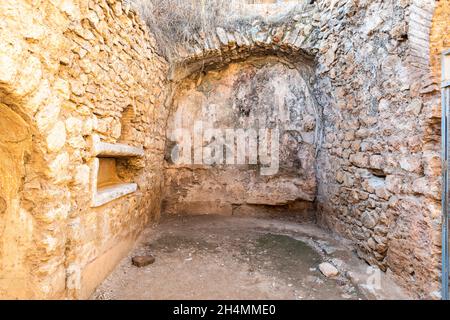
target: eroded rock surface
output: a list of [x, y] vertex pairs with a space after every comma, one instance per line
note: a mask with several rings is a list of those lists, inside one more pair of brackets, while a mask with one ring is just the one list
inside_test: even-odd
[[[290, 65], [278, 59], [269, 57], [232, 65], [222, 71], [209, 73], [205, 76], [186, 81], [180, 86], [174, 99], [174, 104], [167, 131], [168, 142], [166, 153], [166, 193], [164, 201], [164, 211], [170, 213], [212, 214], [217, 213], [228, 214], [249, 212], [274, 213], [280, 206], [286, 211], [301, 215], [307, 220], [313, 219], [311, 209], [316, 193], [316, 175], [315, 158], [320, 130], [318, 109], [310, 90], [311, 75], [307, 64]], [[231, 131], [236, 137], [245, 132], [245, 137], [255, 138], [255, 149], [246, 149], [246, 158], [238, 164], [237, 147], [249, 140], [227, 139]], [[229, 142], [226, 146], [219, 145], [220, 159], [209, 165], [205, 160], [207, 149], [220, 142]], [[274, 130], [278, 131], [276, 141], [279, 150], [273, 149], [274, 141], [270, 138], [265, 160], [260, 153], [265, 143], [259, 139], [266, 134], [261, 129], [271, 130], [268, 134], [274, 137]], [[192, 141], [188, 146], [188, 162], [179, 154], [183, 139], [188, 139]], [[212, 140], [207, 137], [208, 129], [218, 134]], [[203, 156], [198, 163], [195, 156], [199, 153]], [[199, 145], [196, 139], [204, 139]], [[232, 156], [233, 163], [227, 162]], [[269, 174], [263, 172], [272, 170]]]

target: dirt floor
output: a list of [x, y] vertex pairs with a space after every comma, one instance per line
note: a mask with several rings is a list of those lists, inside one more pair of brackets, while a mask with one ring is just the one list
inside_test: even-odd
[[[154, 300], [173, 299], [355, 299], [401, 299], [408, 298], [402, 290], [394, 284], [390, 276], [369, 266], [359, 259], [346, 241], [335, 237], [313, 225], [298, 224], [286, 221], [250, 218], [207, 216], [165, 218], [159, 225], [147, 228], [135, 250], [127, 257], [93, 294], [92, 299], [150, 299]], [[132, 256], [152, 254], [157, 259], [154, 264], [141, 268], [132, 265], [131, 260]], [[321, 273], [318, 267], [322, 262], [330, 262], [339, 269], [340, 273], [337, 277], [327, 278]]]

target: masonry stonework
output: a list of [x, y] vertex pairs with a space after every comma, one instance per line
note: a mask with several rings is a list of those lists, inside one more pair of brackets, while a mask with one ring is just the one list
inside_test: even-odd
[[[351, 240], [361, 258], [394, 276], [420, 298], [436, 297], [439, 288], [441, 208], [440, 111], [440, 52], [449, 48], [449, 0], [387, 0], [321, 0], [305, 5], [301, 11], [287, 14], [283, 20], [270, 19], [270, 13], [280, 15], [285, 7], [253, 4], [269, 17], [222, 26], [194, 36], [195, 42], [178, 48], [177, 59], [169, 62], [158, 53], [158, 45], [137, 13], [115, 0], [52, 0], [39, 5], [27, 0], [3, 0], [0, 13], [0, 250], [0, 298], [86, 298], [130, 249], [146, 224], [159, 218], [162, 202], [169, 213], [209, 213], [195, 201], [209, 202], [208, 212], [232, 214], [238, 207], [241, 214], [256, 213], [248, 207], [259, 205], [272, 208], [300, 201], [305, 205], [293, 208], [299, 212], [307, 208], [312, 221]], [[266, 181], [249, 169], [182, 167], [171, 164], [167, 155], [172, 143], [168, 139], [177, 110], [184, 108], [188, 113], [181, 118], [183, 123], [202, 119], [202, 110], [211, 104], [219, 105], [215, 124], [223, 128], [250, 120], [261, 114], [269, 119], [276, 108], [287, 108], [284, 124], [296, 127], [285, 140], [286, 156], [279, 175]], [[136, 191], [95, 208], [92, 204], [92, 178], [97, 172], [106, 183], [137, 183]], [[110, 154], [99, 158], [91, 149], [97, 140], [111, 145], [122, 144], [144, 150], [144, 156], [118, 157]], [[286, 96], [276, 100], [275, 92], [287, 87]], [[92, 165], [97, 160], [103, 164], [95, 172]]]
[[[159, 216], [164, 148], [165, 88], [166, 61], [155, 52], [155, 45], [145, 26], [133, 12], [127, 12], [118, 1], [80, 1], [49, 1], [42, 5], [26, 1], [3, 1], [1, 17], [0, 74], [0, 97], [2, 112], [1, 147], [9, 156], [2, 160], [1, 203], [8, 209], [2, 211], [0, 259], [0, 295], [4, 298], [86, 298], [133, 245], [135, 239], [145, 225]], [[97, 208], [91, 208], [90, 182], [92, 155], [92, 139], [95, 134], [104, 142], [115, 143], [119, 141], [144, 148], [145, 156], [141, 159], [118, 160], [118, 174], [123, 181], [137, 181], [138, 191], [126, 197]], [[123, 122], [124, 110], [132, 108], [132, 119]], [[10, 172], [14, 179], [5, 179], [3, 171]], [[17, 147], [10, 147], [17, 140]]]
[[[320, 219], [332, 229], [354, 240], [359, 255], [371, 264], [377, 265], [383, 270], [394, 273], [404, 283], [429, 297], [439, 291], [440, 229], [440, 170], [438, 100], [430, 99], [435, 87], [429, 81], [428, 62], [416, 54], [427, 51], [419, 49], [427, 36], [426, 25], [432, 16], [432, 2], [419, 4], [393, 1], [373, 1], [359, 7], [349, 2], [341, 8], [332, 11], [327, 23], [335, 26], [325, 42], [322, 71], [317, 90], [325, 90], [332, 95], [323, 94], [325, 138], [318, 172], [322, 175], [318, 202]], [[331, 49], [333, 58], [329, 59]], [[345, 26], [337, 21], [345, 22]]]
[[249, 57], [270, 54], [289, 57], [310, 56], [315, 60], [314, 92], [322, 114], [321, 123], [324, 129], [316, 164], [317, 170], [318, 191], [316, 200], [317, 218], [320, 224], [353, 240], [361, 258], [387, 272], [393, 273], [401, 282], [423, 297], [431, 297], [439, 294], [441, 238], [440, 174], [440, 102], [438, 81], [430, 70], [439, 68], [436, 53], [446, 47], [446, 24], [447, 1], [437, 2], [439, 18], [435, 18], [432, 46], [434, 56], [430, 56], [430, 39], [435, 5], [434, 1], [369, 1], [359, 2], [342, 0], [338, 1], [322, 1], [306, 7], [301, 13], [282, 22], [268, 23], [259, 20], [244, 28], [241, 23], [236, 29], [219, 28], [207, 36], [199, 35], [197, 44], [179, 51], [182, 62], [174, 79], [209, 68], [220, 68], [234, 61], [240, 61]]

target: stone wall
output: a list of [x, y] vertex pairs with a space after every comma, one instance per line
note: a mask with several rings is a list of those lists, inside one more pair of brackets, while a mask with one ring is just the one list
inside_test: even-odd
[[[272, 87], [280, 89], [289, 83], [291, 91], [312, 94], [303, 105], [299, 99], [288, 112], [306, 111], [300, 122], [293, 122], [301, 135], [312, 132], [306, 124], [311, 123], [322, 135], [297, 150], [299, 140], [295, 139], [293, 150], [300, 151], [293, 157], [287, 156], [290, 183], [297, 180], [293, 193], [286, 193], [270, 204], [266, 196], [278, 189], [283, 176], [269, 189], [255, 187], [259, 205], [289, 204], [291, 200], [315, 201], [318, 223], [352, 240], [361, 258], [396, 276], [400, 282], [422, 297], [436, 297], [439, 284], [440, 244], [440, 135], [439, 52], [448, 46], [448, 0], [321, 0], [306, 4], [301, 11], [289, 11], [296, 6], [253, 7], [263, 14], [276, 14], [277, 20], [268, 16], [237, 21], [203, 34], [194, 35], [195, 43], [178, 49], [178, 59], [169, 65], [157, 52], [155, 42], [137, 16], [115, 0], [53, 0], [42, 3], [5, 0], [1, 3], [0, 22], [0, 184], [0, 297], [5, 298], [85, 298], [127, 252], [145, 224], [159, 217], [162, 192], [168, 104], [183, 105], [194, 95], [206, 103], [222, 104], [242, 89], [244, 110], [251, 119], [258, 112], [270, 117], [272, 109], [258, 102], [273, 97], [266, 91]], [[118, 142], [144, 148], [143, 158], [107, 160], [117, 174], [113, 180], [138, 183], [137, 191], [98, 208], [92, 208], [92, 165], [96, 160], [91, 144], [98, 139], [113, 144]], [[168, 163], [166, 172], [168, 204], [181, 203], [195, 192], [210, 192], [199, 187], [203, 180], [212, 182], [211, 189], [237, 181], [223, 181], [224, 177], [248, 176], [238, 186], [243, 189], [260, 178], [245, 169], [231, 172], [217, 168], [208, 172], [175, 167]], [[218, 121], [222, 127], [246, 118], [230, 112]], [[264, 76], [255, 96], [251, 74]], [[225, 201], [240, 206], [248, 201], [248, 196]], [[235, 91], [223, 87], [247, 76]], [[208, 94], [207, 85], [217, 96], [226, 91], [223, 102]], [[318, 106], [318, 112], [308, 111], [311, 105]], [[277, 78], [283, 86], [272, 86]], [[257, 103], [248, 103], [252, 95]], [[305, 121], [314, 113], [314, 121]], [[295, 161], [303, 157], [305, 165]]]
[[433, 12], [433, 1], [369, 1], [357, 3], [350, 1], [338, 1], [334, 9], [322, 15], [322, 24], [325, 30], [320, 51], [324, 53], [319, 59], [317, 97], [324, 109], [325, 135], [323, 150], [319, 159], [319, 212], [322, 223], [353, 240], [360, 256], [371, 264], [377, 265], [383, 270], [394, 273], [401, 282], [423, 297], [437, 296], [439, 288], [440, 250], [440, 163], [439, 92], [430, 78], [428, 54], [429, 29]]
[[[180, 62], [172, 70], [172, 78], [177, 79], [196, 72], [225, 67], [234, 61], [241, 61], [253, 56], [272, 54], [290, 59], [306, 55], [315, 59], [314, 95], [323, 114], [323, 141], [317, 161], [318, 192], [316, 201], [318, 218], [320, 224], [354, 241], [358, 254], [369, 263], [395, 275], [400, 282], [422, 297], [437, 297], [439, 289], [441, 208], [440, 203], [440, 109], [439, 88], [430, 68], [430, 39], [435, 1], [382, 1], [322, 0], [306, 6], [298, 13], [286, 13], [284, 21], [271, 22], [270, 17], [256, 18], [248, 24], [236, 23], [234, 27], [218, 28], [209, 34], [198, 34], [197, 42], [190, 47], [179, 49]], [[434, 23], [434, 36], [431, 49], [435, 53], [445, 45], [445, 16], [448, 6], [448, 1], [439, 1], [437, 12], [444, 12]], [[256, 7], [260, 12], [264, 12], [263, 7]]]
[[[167, 63], [155, 51], [155, 43], [136, 15], [123, 9], [119, 0], [76, 0], [35, 2], [6, 0], [1, 3], [0, 44], [0, 104], [2, 116], [0, 134], [1, 165], [0, 292], [1, 298], [86, 298], [133, 245], [135, 239], [145, 225], [159, 216], [162, 176], [164, 141], [164, 126], [167, 115], [165, 104]], [[95, 134], [104, 142], [114, 143], [118, 141], [145, 148], [145, 155], [143, 159], [117, 160], [119, 177], [125, 182], [137, 182], [139, 191], [98, 208], [91, 208], [92, 139]]]

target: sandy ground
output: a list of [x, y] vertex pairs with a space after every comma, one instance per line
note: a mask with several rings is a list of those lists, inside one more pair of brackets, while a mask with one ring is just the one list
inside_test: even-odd
[[[348, 243], [312, 225], [301, 225], [286, 221], [251, 218], [209, 216], [195, 216], [193, 217], [172, 217], [163, 219], [159, 225], [147, 228], [135, 250], [127, 257], [93, 294], [91, 299], [108, 299], [135, 300], [150, 299], [154, 300], [175, 299], [365, 299], [402, 299], [408, 297], [387, 275], [372, 268], [356, 257]], [[319, 270], [318, 265], [325, 261], [333, 263], [340, 271], [340, 275], [331, 279], [324, 277]], [[131, 261], [132, 256], [150, 254], [157, 258], [155, 263], [143, 268], [132, 266]]]

